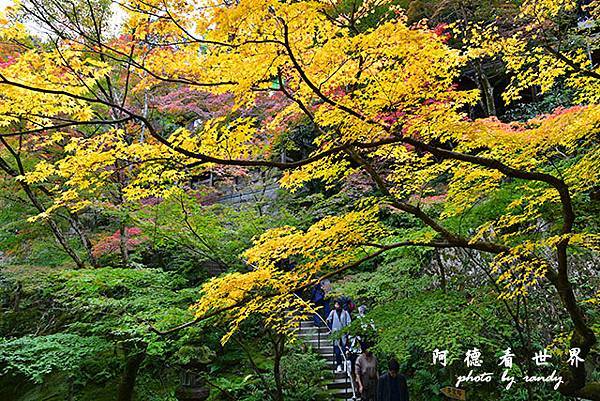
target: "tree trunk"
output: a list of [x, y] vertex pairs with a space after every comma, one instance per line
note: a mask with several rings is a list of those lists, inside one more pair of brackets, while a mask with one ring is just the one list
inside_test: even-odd
[[[568, 270], [567, 241], [561, 241], [557, 246], [557, 251], [558, 271], [556, 275], [552, 275], [548, 278], [556, 288], [559, 296], [574, 325], [573, 333], [571, 337], [570, 344], [571, 349], [578, 348], [581, 350], [579, 357], [585, 360], [590, 354], [592, 347], [596, 344], [597, 340], [593, 331], [589, 326], [587, 317], [584, 311], [579, 305], [575, 296], [573, 288], [568, 276]], [[579, 366], [570, 365], [568, 370], [562, 373], [566, 382], [558, 389], [563, 395], [582, 398], [596, 401], [600, 401], [600, 382], [588, 382], [585, 363], [579, 363]]]
[[133, 397], [135, 383], [139, 369], [146, 355], [144, 351], [134, 355], [128, 356], [125, 365], [118, 388], [118, 394], [117, 401], [131, 401]]
[[[54, 220], [49, 215], [46, 219], [46, 221], [57, 242], [72, 260], [74, 261], [78, 268], [83, 268], [84, 264], [80, 257], [70, 245], [62, 232]], [[25, 174], [22, 162], [18, 153], [14, 151], [6, 141], [1, 138], [0, 139], [4, 145], [14, 157], [19, 168], [19, 172], [9, 165], [4, 159], [0, 158], [0, 168], [10, 176], [14, 178]], [[42, 202], [38, 198], [33, 191], [33, 190], [24, 180], [17, 180], [17, 181], [33, 205], [38, 211], [40, 213], [44, 213], [46, 209]]]
[[[60, 228], [52, 218], [53, 217], [47, 216], [46, 221], [55, 238], [58, 243], [73, 261], [74, 261], [78, 268], [83, 268], [85, 265], [79, 256], [71, 246]], [[22, 188], [34, 206], [40, 213], [44, 213], [46, 210], [44, 206], [34, 193], [30, 186], [23, 181], [19, 181]]]
[[447, 282], [445, 268], [440, 253], [437, 251], [435, 251], [435, 254], [437, 262], [439, 267], [440, 281], [440, 285], [443, 292], [446, 292], [447, 288]]
[[276, 335], [274, 343], [274, 361], [273, 372], [275, 381], [276, 389], [276, 393], [273, 398], [277, 401], [284, 401], [283, 390], [283, 386], [281, 376], [281, 359], [284, 353], [285, 337], [284, 335]]
[[22, 291], [22, 285], [20, 281], [16, 282], [16, 287], [14, 293], [15, 294], [13, 302], [13, 312], [19, 312], [20, 308], [20, 304]]
[[480, 62], [477, 62], [475, 65], [477, 86], [478, 86], [482, 95], [481, 103], [485, 113], [489, 116], [494, 116], [497, 114], [495, 104], [493, 93], [494, 89], [487, 77]]
[[69, 212], [68, 220], [71, 226], [77, 233], [84, 248], [86, 252], [87, 258], [90, 264], [94, 267], [99, 267], [97, 259], [93, 254], [93, 248], [92, 244], [83, 227], [76, 213]]
[[127, 236], [127, 228], [123, 220], [120, 221], [119, 232], [119, 241], [121, 257], [121, 261], [124, 268], [128, 265], [128, 259]]

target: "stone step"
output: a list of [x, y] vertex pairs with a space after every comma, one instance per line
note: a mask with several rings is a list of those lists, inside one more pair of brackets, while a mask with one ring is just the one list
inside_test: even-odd
[[296, 335], [296, 339], [303, 341], [315, 341], [319, 340], [324, 341], [331, 341], [328, 333], [324, 333], [316, 334], [318, 333], [313, 333], [303, 334], [301, 333]]
[[302, 328], [297, 330], [297, 335], [315, 335], [315, 336], [319, 333], [322, 335], [327, 334], [331, 331], [330, 330], [326, 328], [319, 328], [313, 327], [311, 328]]
[[326, 327], [317, 327], [313, 326], [311, 327], [305, 326], [300, 328], [299, 329], [298, 327], [296, 331], [297, 335], [305, 335], [312, 334], [317, 335], [319, 332], [321, 335], [329, 333], [331, 331]]
[[345, 371], [339, 372], [334, 371], [333, 374], [334, 379], [345, 379], [346, 377], [350, 378], [349, 377]]
[[351, 388], [352, 385], [350, 381], [350, 377], [345, 376], [341, 378], [336, 378], [332, 380], [327, 383], [327, 388], [330, 389], [349, 389], [351, 392], [352, 386]]
[[301, 333], [307, 333], [307, 332], [311, 333], [315, 333], [319, 332], [324, 333], [328, 332], [331, 330], [327, 327], [317, 327], [313, 325], [314, 326], [301, 326], [298, 328], [298, 332]]
[[324, 345], [322, 343], [321, 348], [317, 349], [316, 347], [315, 350], [320, 354], [331, 354], [335, 351], [333, 351], [333, 346], [332, 344], [328, 344]]
[[[330, 360], [326, 360], [326, 362], [327, 362], [325, 366], [326, 370], [332, 371], [333, 372], [335, 371], [337, 367], [335, 363], [335, 358], [334, 358]], [[334, 373], [338, 373], [340, 372], [336, 372]], [[344, 372], [343, 370], [342, 374]]]
[[352, 400], [353, 394], [351, 388], [338, 388], [334, 389], [331, 389], [330, 392], [336, 399], [351, 400]]
[[320, 341], [316, 340], [305, 340], [301, 339], [301, 344], [307, 346], [315, 352], [316, 352], [322, 356], [330, 355], [334, 355], [334, 349], [333, 342], [328, 339], [321, 339]]
[[323, 338], [323, 337], [319, 339], [317, 338], [312, 338], [300, 339], [303, 343], [314, 348], [319, 348], [317, 347], [325, 348], [323, 347], [332, 348], [334, 343], [327, 338]]

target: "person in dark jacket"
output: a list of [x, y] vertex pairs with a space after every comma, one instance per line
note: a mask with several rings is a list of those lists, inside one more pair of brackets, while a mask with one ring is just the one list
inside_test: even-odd
[[322, 321], [323, 317], [320, 317], [322, 309], [324, 309], [325, 303], [325, 294], [321, 287], [320, 282], [313, 287], [311, 295], [311, 300], [314, 304], [317, 311], [313, 317], [314, 325], [320, 328], [323, 324]]
[[388, 368], [388, 372], [382, 375], [379, 379], [377, 390], [377, 401], [409, 401], [409, 396], [406, 378], [403, 375], [399, 374], [399, 364], [395, 359], [389, 360]]
[[320, 327], [324, 325], [324, 319], [328, 317], [330, 313], [330, 308], [329, 303], [326, 299], [327, 293], [324, 287], [323, 282], [319, 282], [312, 290], [311, 299], [315, 306], [315, 309], [318, 309], [318, 312], [314, 315], [313, 319], [315, 326]]

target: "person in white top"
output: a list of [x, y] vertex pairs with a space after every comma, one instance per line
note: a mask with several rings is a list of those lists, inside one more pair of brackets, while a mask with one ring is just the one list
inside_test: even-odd
[[[351, 323], [351, 319], [350, 315], [347, 311], [343, 310], [339, 301], [335, 301], [334, 308], [327, 318], [327, 322], [330, 326], [332, 334], [345, 328]], [[336, 371], [339, 372], [343, 371], [342, 364], [343, 361], [342, 356], [342, 352], [345, 352], [346, 344], [348, 339], [346, 334], [339, 339], [334, 340], [333, 345], [336, 364]]]

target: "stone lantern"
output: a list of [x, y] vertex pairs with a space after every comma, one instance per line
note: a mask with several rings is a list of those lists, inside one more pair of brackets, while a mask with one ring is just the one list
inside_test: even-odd
[[206, 346], [184, 346], [177, 352], [180, 362], [181, 369], [180, 376], [180, 384], [175, 392], [175, 396], [178, 401], [203, 401], [209, 398], [210, 390], [206, 382], [201, 375], [210, 360], [211, 351]]
[[183, 369], [180, 376], [180, 385], [176, 390], [175, 395], [178, 401], [204, 401], [210, 396], [210, 389], [206, 387], [203, 379], [194, 371]]

